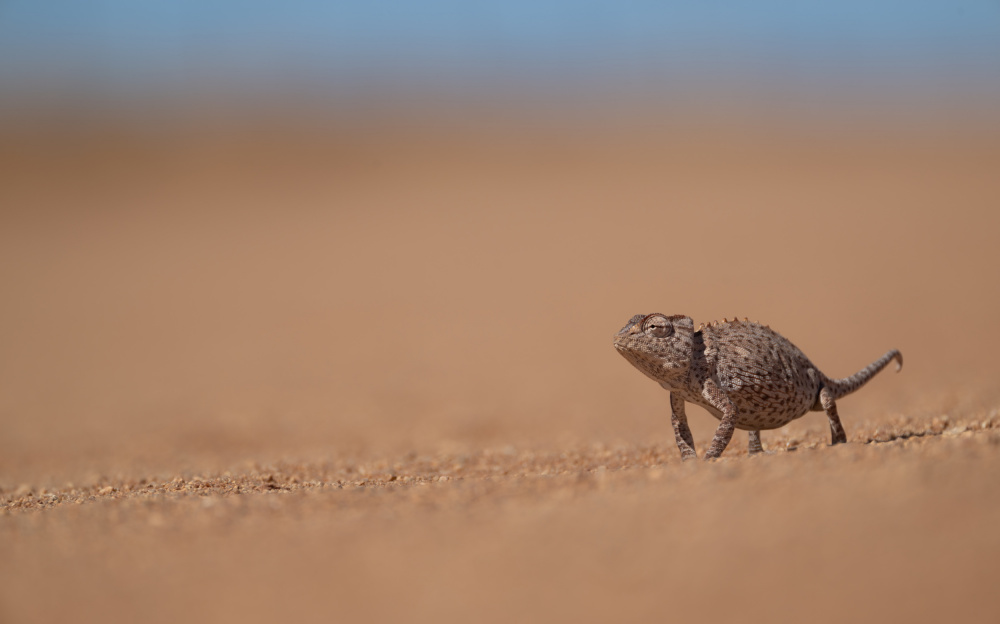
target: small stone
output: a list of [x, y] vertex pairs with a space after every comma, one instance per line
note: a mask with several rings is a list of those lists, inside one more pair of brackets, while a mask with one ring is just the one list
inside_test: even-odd
[[14, 497], [21, 497], [28, 496], [33, 494], [33, 489], [30, 485], [26, 484], [21, 484], [14, 492]]

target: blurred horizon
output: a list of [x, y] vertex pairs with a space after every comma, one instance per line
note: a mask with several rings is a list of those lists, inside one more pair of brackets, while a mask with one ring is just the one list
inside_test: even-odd
[[114, 0], [81, 4], [14, 0], [0, 6], [0, 117], [43, 116], [89, 116], [145, 120], [214, 112], [254, 114], [296, 110], [337, 116], [393, 113], [516, 112], [557, 118], [566, 114], [617, 115], [656, 110], [670, 113], [764, 111], [783, 115], [870, 114], [882, 118], [994, 117], [1000, 103], [1000, 2], [900, 2], [812, 4], [789, 2], [692, 4], [528, 2], [476, 5], [443, 0], [396, 6], [369, 3], [185, 1], [166, 3], [136, 3]]

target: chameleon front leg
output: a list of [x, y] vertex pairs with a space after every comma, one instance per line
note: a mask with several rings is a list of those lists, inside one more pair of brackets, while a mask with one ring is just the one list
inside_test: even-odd
[[711, 444], [705, 456], [706, 459], [719, 458], [732, 438], [735, 429], [736, 407], [725, 393], [713, 380], [709, 378], [703, 388], [702, 395], [711, 405], [721, 412], [720, 424], [714, 436]]
[[695, 459], [697, 458], [692, 434], [687, 423], [684, 400], [675, 392], [670, 392], [671, 416], [671, 421], [674, 432], [677, 445], [681, 453], [682, 460]]

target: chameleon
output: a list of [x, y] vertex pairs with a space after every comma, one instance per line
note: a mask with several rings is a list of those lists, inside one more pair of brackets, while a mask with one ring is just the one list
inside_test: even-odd
[[654, 313], [634, 315], [614, 337], [614, 347], [631, 364], [670, 393], [671, 421], [678, 447], [684, 460], [697, 457], [685, 412], [685, 401], [704, 408], [721, 422], [704, 457], [708, 459], [721, 457], [737, 428], [748, 431], [750, 455], [763, 452], [759, 431], [779, 428], [811, 411], [826, 411], [833, 444], [845, 443], [847, 439], [837, 411], [836, 400], [859, 389], [893, 360], [897, 362], [897, 372], [902, 368], [902, 354], [894, 349], [850, 377], [835, 380], [826, 376], [790, 341], [767, 326], [746, 320], [729, 319], [695, 327], [689, 316]]

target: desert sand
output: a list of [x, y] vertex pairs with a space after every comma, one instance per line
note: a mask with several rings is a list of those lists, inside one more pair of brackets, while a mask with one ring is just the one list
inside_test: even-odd
[[[170, 130], [7, 131], [0, 156], [0, 620], [6, 622], [746, 621], [997, 621], [1000, 572], [1000, 294], [1000, 133], [979, 124], [815, 127], [785, 124], [646, 121], [591, 126], [500, 123], [193, 125]], [[903, 371], [887, 370], [838, 405], [850, 442], [831, 448], [825, 417], [817, 412], [762, 438], [769, 455], [750, 457], [741, 431], [718, 462], [681, 462], [670, 431], [667, 394], [614, 353], [610, 338], [634, 313], [686, 313], [699, 322], [737, 316], [765, 322], [792, 340], [829, 376], [848, 376], [893, 347], [905, 354]], [[704, 453], [717, 421], [694, 406], [688, 410], [699, 453]]]

